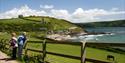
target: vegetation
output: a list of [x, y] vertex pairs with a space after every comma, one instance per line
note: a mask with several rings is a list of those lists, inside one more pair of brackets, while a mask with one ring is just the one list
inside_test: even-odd
[[[124, 57], [125, 59], [125, 54], [121, 54], [113, 52], [106, 50], [100, 49], [89, 47], [87, 47], [86, 50], [86, 56], [87, 58], [91, 58], [104, 61], [113, 61], [111, 60], [107, 60], [107, 55], [109, 55], [109, 54], [114, 56], [115, 57], [115, 61], [119, 63], [123, 63], [125, 62]], [[64, 54], [76, 56], [80, 56], [80, 46], [67, 45], [57, 44], [47, 44], [47, 51], [59, 53]], [[66, 58], [52, 55], [47, 54], [46, 60], [52, 63], [80, 63], [80, 61], [78, 60]], [[27, 61], [28, 60], [32, 63], [36, 62], [37, 63], [38, 63], [36, 56], [42, 55], [42, 53], [32, 52], [34, 51], [28, 51], [28, 56], [30, 57], [26, 58], [28, 57], [24, 57], [24, 61], [23, 62]], [[30, 48], [38, 50], [42, 50], [42, 44], [38, 43], [34, 44], [35, 43], [28, 43], [26, 47], [26, 48]], [[32, 36], [36, 33], [34, 32], [28, 32], [28, 36], [29, 40], [37, 41], [41, 41], [41, 40], [34, 37]], [[4, 33], [0, 33], [0, 36], [2, 36], [1, 39], [3, 38], [8, 39], [10, 38], [10, 34], [9, 34], [5, 32]], [[36, 61], [33, 60], [35, 59]], [[6, 51], [8, 51], [7, 49]]]
[[[46, 28], [48, 30], [61, 30], [68, 29], [68, 28], [76, 26], [76, 25], [73, 24], [67, 21], [62, 19], [58, 19], [50, 17], [36, 16], [23, 17], [22, 15], [19, 15], [19, 18], [5, 19], [0, 19], [0, 29], [1, 33], [3, 31], [41, 31], [41, 28]], [[82, 30], [80, 27], [78, 28]]]
[[[27, 31], [28, 35], [28, 39], [32, 41], [41, 41], [40, 39], [36, 38], [36, 36], [43, 35], [45, 35], [45, 32], [40, 30], [40, 28], [47, 28], [47, 30], [62, 30], [67, 29], [71, 27], [73, 27], [77, 26], [67, 21], [62, 19], [58, 19], [50, 17], [36, 16], [34, 16], [24, 17], [20, 15], [19, 18], [5, 19], [0, 19], [0, 39], [9, 39], [10, 37], [10, 32], [14, 31], [19, 35], [21, 31]], [[108, 60], [107, 60], [106, 56], [110, 54], [114, 56], [116, 61], [116, 62], [120, 63], [124, 63], [125, 62], [124, 57], [125, 59], [125, 54], [121, 54], [109, 51], [110, 50], [103, 50], [95, 48], [88, 47], [86, 48], [87, 54], [86, 52], [87, 56], [85, 57], [90, 58], [96, 59], [104, 61], [110, 61]], [[47, 51], [60, 53], [65, 54], [76, 56], [80, 56], [80, 46], [65, 45], [57, 44], [47, 44]], [[80, 61], [78, 60], [66, 58], [52, 55], [47, 54], [47, 56], [46, 60], [52, 63], [80, 63]], [[31, 51], [29, 51], [28, 54], [29, 57], [28, 58], [24, 56], [24, 58], [22, 62], [28, 61], [27, 60], [27, 59], [32, 62], [29, 63], [34, 63], [34, 62], [38, 63], [38, 61], [33, 61], [38, 59], [34, 56], [38, 56], [43, 54], [42, 53], [38, 53]], [[40, 50], [42, 50], [42, 44], [36, 43], [37, 44], [32, 43], [28, 43], [26, 47], [26, 48], [30, 48]], [[4, 52], [9, 53], [10, 53], [10, 50], [6, 49], [5, 48]], [[79, 26], [79, 29], [77, 30], [82, 30]], [[28, 59], [29, 58], [31, 59]]]
[[87, 23], [74, 23], [77, 25], [84, 28], [87, 27], [125, 27], [125, 20], [118, 20], [114, 21], [109, 21], [99, 22]]

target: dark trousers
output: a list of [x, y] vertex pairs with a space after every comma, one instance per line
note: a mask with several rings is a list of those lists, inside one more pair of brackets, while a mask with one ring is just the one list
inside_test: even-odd
[[15, 59], [16, 59], [17, 47], [15, 47], [14, 49], [13, 47], [12, 54], [12, 58]]
[[18, 45], [18, 57], [21, 58], [22, 56], [23, 49], [23, 45]]

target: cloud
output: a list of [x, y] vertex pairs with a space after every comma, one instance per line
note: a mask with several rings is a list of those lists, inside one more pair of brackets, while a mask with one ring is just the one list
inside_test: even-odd
[[[116, 19], [116, 17], [114, 18], [110, 18], [113, 16], [125, 16], [125, 11], [121, 11], [117, 8], [113, 8], [109, 10], [94, 8], [96, 9], [90, 9], [86, 10], [82, 8], [79, 8], [75, 9], [75, 11], [71, 13], [67, 10], [65, 9], [54, 9], [54, 6], [52, 5], [44, 5], [43, 7], [44, 9], [39, 10], [35, 10], [30, 8], [26, 5], [23, 6], [19, 8], [14, 8], [10, 10], [3, 13], [0, 13], [0, 19], [13, 18], [17, 18], [19, 14], [20, 15], [21, 14], [25, 16], [35, 15], [38, 16], [47, 16], [54, 17], [58, 18], [65, 19], [72, 22], [88, 22], [99, 21], [104, 20], [102, 21], [107, 20]], [[106, 17], [106, 19], [103, 18]], [[119, 17], [118, 19], [120, 19]], [[41, 5], [40, 6], [41, 8]], [[49, 10], [46, 10], [47, 9]], [[109, 16], [111, 17], [108, 17]]]
[[116, 11], [120, 9], [117, 8], [112, 8], [111, 11]]
[[68, 19], [70, 16], [69, 12], [66, 10], [57, 10], [53, 9], [49, 12], [51, 12], [51, 16], [59, 18]]
[[105, 17], [108, 16], [112, 15], [113, 16], [114, 15], [125, 14], [125, 11], [115, 11], [119, 9], [114, 8], [110, 10], [112, 11], [109, 11], [102, 9], [95, 8], [95, 9], [84, 10], [81, 8], [76, 9], [73, 13], [72, 16], [74, 18], [78, 21], [78, 20], [81, 21], [85, 21], [85, 20], [89, 22], [90, 21], [91, 22], [92, 21], [96, 21], [100, 20], [101, 22], [101, 18], [98, 17], [105, 16]]
[[4, 13], [0, 13], [0, 19], [13, 18], [17, 18], [19, 14], [20, 15], [21, 14], [25, 16], [35, 15], [39, 16], [43, 15], [43, 16], [47, 14], [46, 12], [42, 10], [42, 11], [35, 10], [31, 9], [26, 5], [24, 6], [23, 6], [20, 8], [15, 8], [11, 10], [7, 11]]
[[79, 9], [75, 9], [77, 10], [72, 14], [79, 17], [83, 16], [81, 17], [93, 17], [98, 16], [111, 15], [120, 14], [124, 14], [125, 12], [125, 11], [113, 11], [115, 10], [111, 11], [107, 11], [103, 9], [96, 9], [98, 8], [94, 9], [84, 10], [81, 8], [77, 8]]
[[47, 9], [51, 9], [55, 7], [52, 5], [40, 5], [40, 8]]

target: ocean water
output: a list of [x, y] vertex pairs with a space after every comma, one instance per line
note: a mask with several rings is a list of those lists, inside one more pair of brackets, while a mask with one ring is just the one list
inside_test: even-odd
[[81, 36], [77, 37], [77, 40], [81, 41], [85, 41], [86, 40], [88, 42], [100, 42], [113, 43], [125, 43], [125, 27], [99, 27], [95, 28], [84, 28], [89, 32], [101, 32], [112, 33], [110, 34], [105, 34], [93, 35], [89, 35]]

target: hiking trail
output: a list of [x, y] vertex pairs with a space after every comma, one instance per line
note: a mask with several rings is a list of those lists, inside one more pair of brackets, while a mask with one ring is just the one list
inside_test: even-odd
[[8, 55], [0, 51], [0, 63], [20, 63], [18, 61], [14, 60], [13, 60], [8, 56], [6, 56]]

